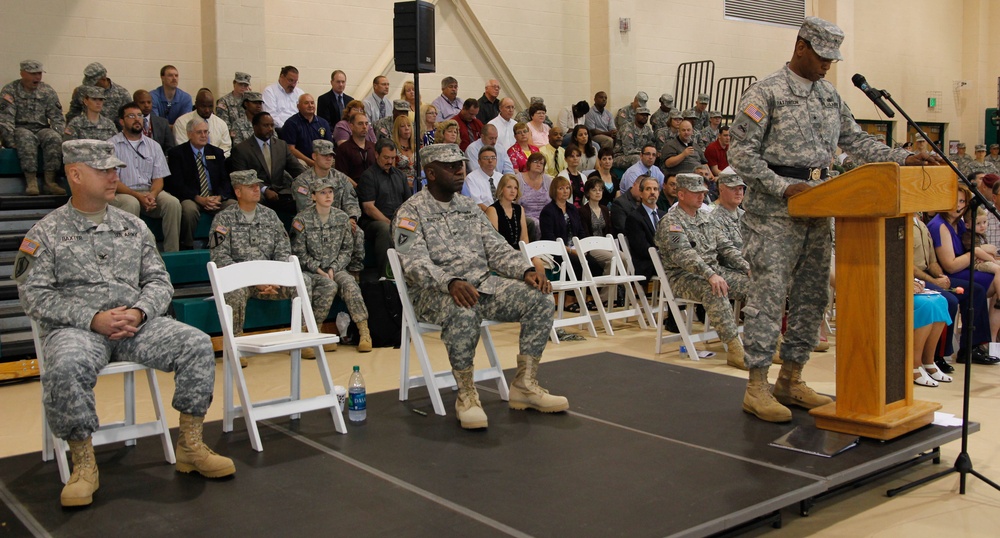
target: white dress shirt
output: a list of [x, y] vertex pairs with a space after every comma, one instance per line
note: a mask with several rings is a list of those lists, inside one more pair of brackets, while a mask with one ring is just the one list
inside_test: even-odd
[[263, 110], [267, 112], [272, 116], [276, 128], [282, 127], [285, 121], [290, 117], [298, 112], [298, 99], [304, 92], [302, 89], [296, 86], [291, 93], [285, 91], [278, 82], [266, 87], [262, 95], [264, 103]]
[[[220, 118], [213, 113], [207, 120], [209, 128], [209, 139], [208, 143], [217, 147], [223, 150], [225, 157], [229, 158], [232, 145], [232, 141], [228, 125]], [[179, 117], [175, 123], [173, 128], [175, 140], [177, 145], [183, 144], [189, 140], [187, 133], [187, 125], [189, 121], [196, 117], [198, 111], [193, 111]]]
[[[499, 142], [494, 146], [497, 152], [497, 163], [496, 170], [503, 174], [514, 173], [514, 169], [507, 152], [508, 148], [502, 145]], [[478, 161], [479, 157], [479, 153], [484, 144], [481, 139], [479, 139], [470, 144], [465, 151], [466, 155], [469, 160], [466, 165], [467, 171], [469, 172], [480, 169]]]
[[513, 117], [509, 120], [505, 120], [499, 115], [489, 122], [497, 128], [498, 134], [497, 144], [509, 149], [516, 142], [513, 130], [515, 124], [517, 123]]
[[497, 170], [494, 171], [492, 176], [487, 176], [482, 169], [478, 169], [468, 174], [463, 189], [463, 194], [471, 198], [478, 204], [490, 205], [494, 203], [493, 192], [490, 188], [490, 178], [492, 177], [494, 187], [498, 186], [502, 174]]

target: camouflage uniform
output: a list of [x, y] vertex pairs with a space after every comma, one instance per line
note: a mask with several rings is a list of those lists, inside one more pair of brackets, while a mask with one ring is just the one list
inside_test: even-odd
[[[233, 92], [229, 92], [216, 101], [215, 115], [224, 121], [229, 128], [231, 137], [234, 131], [234, 125], [241, 116], [245, 119], [246, 115], [243, 105], [244, 96], [235, 96]], [[249, 74], [241, 72], [235, 72], [233, 83], [247, 84], [249, 86], [251, 78]], [[239, 143], [234, 138], [233, 144]], [[245, 136], [241, 141], [246, 139]]]
[[[499, 235], [476, 204], [468, 197], [455, 195], [446, 208], [432, 196], [426, 188], [407, 200], [396, 212], [392, 224], [395, 246], [400, 256], [416, 313], [420, 320], [442, 326], [441, 338], [445, 345], [453, 370], [462, 370], [471, 367], [480, 335], [480, 324], [483, 319], [514, 322], [520, 321], [520, 354], [539, 358], [544, 350], [553, 319], [553, 302], [549, 296], [523, 282], [523, 276], [532, 266]], [[480, 292], [479, 302], [471, 308], [458, 307], [447, 290], [453, 279], [464, 279]]]
[[[838, 146], [866, 162], [893, 161], [901, 164], [910, 153], [901, 149], [892, 150], [858, 127], [850, 111], [830, 82], [822, 80], [805, 85], [798, 81], [787, 66], [753, 84], [743, 95], [732, 127], [728, 158], [730, 165], [747, 184], [742, 225], [745, 258], [750, 262], [752, 286], [748, 302], [744, 308], [746, 363], [750, 369], [768, 367], [774, 354], [787, 296], [789, 304], [787, 329], [781, 349], [782, 360], [805, 364], [819, 340], [819, 328], [828, 299], [831, 252], [831, 218], [790, 218], [783, 194], [788, 186], [802, 181], [776, 174], [767, 165], [809, 168], [828, 167]], [[814, 186], [824, 180], [814, 180], [809, 183]]]
[[[313, 205], [297, 214], [292, 223], [292, 234], [291, 243], [292, 253], [299, 258], [306, 286], [310, 296], [315, 320], [320, 324], [326, 319], [334, 299], [340, 290], [352, 319], [357, 323], [368, 319], [368, 313], [357, 282], [347, 269], [354, 246], [354, 239], [348, 214], [333, 206], [325, 224], [321, 219], [316, 209]], [[319, 269], [335, 271], [333, 280], [316, 274]]]
[[613, 166], [626, 169], [637, 162], [643, 147], [647, 144], [651, 144], [655, 143], [654, 134], [651, 127], [647, 124], [640, 128], [635, 124], [634, 120], [624, 127], [619, 129], [614, 145], [614, 156]]
[[38, 173], [38, 153], [40, 148], [43, 155], [43, 166], [45, 171], [59, 171], [61, 161], [61, 133], [66, 129], [60, 101], [54, 89], [43, 81], [35, 91], [26, 91], [19, 78], [0, 89], [0, 135], [5, 145], [16, 149], [22, 171], [30, 173]]
[[744, 212], [743, 208], [737, 208], [737, 210], [731, 212], [720, 204], [716, 203], [710, 215], [710, 220], [733, 245], [736, 248], [741, 251], [743, 247], [743, 238], [740, 227], [740, 221]]
[[[213, 220], [209, 241], [211, 260], [221, 267], [252, 260], [263, 260], [286, 261], [291, 253], [290, 241], [284, 227], [274, 211], [261, 204], [257, 204], [252, 217], [248, 219], [236, 203], [217, 213]], [[261, 299], [275, 300], [291, 298], [295, 293], [294, 288], [280, 287], [278, 294], [266, 295], [260, 294], [256, 287], [248, 287], [225, 294], [226, 303], [233, 308], [233, 330], [236, 335], [242, 335], [247, 299], [251, 297]], [[243, 174], [252, 174], [254, 182], [260, 182], [253, 170], [231, 173], [232, 185], [247, 184], [241, 178]]]
[[[105, 141], [116, 135], [118, 132], [113, 122], [102, 115], [99, 115], [97, 124], [92, 123], [84, 113], [70, 120], [63, 132], [63, 140], [90, 139]], [[93, 97], [105, 98], [106, 92], [97, 86], [85, 86], [77, 89], [82, 93], [86, 94], [85, 96], [95, 98]]]
[[[106, 77], [107, 71], [102, 64], [95, 62], [88, 65], [85, 69], [81, 86], [74, 89], [71, 97], [69, 109], [66, 115], [66, 123], [70, 122], [75, 118], [84, 114], [83, 96], [80, 92], [86, 86], [96, 86], [99, 80]], [[101, 115], [109, 120], [117, 127], [118, 113], [121, 106], [132, 101], [132, 95], [127, 89], [108, 79], [110, 86], [104, 90], [105, 102]]]
[[617, 111], [614, 117], [615, 128], [620, 132], [626, 127], [624, 126], [634, 125], [635, 110], [630, 103]]
[[[654, 112], [650, 118], [650, 125], [654, 132], [669, 126], [670, 117], [673, 110], [674, 99], [671, 94], [663, 93], [659, 99], [660, 107]], [[667, 110], [663, 110], [665, 106]]]
[[[730, 300], [745, 301], [750, 290], [749, 265], [737, 249], [706, 212], [698, 210], [691, 217], [679, 206], [674, 206], [658, 225], [655, 240], [671, 289], [675, 295], [700, 302], [704, 305], [708, 319], [724, 343], [738, 337], [737, 324]], [[728, 298], [714, 294], [708, 279], [717, 274], [724, 278], [730, 288]]]
[[694, 131], [698, 132], [704, 129], [710, 125], [709, 120], [709, 112], [707, 109], [700, 112], [693, 108], [683, 112], [684, 118], [690, 118]]
[[670, 140], [675, 138], [678, 136], [679, 132], [669, 127], [665, 127], [655, 131], [653, 142], [657, 149], [658, 155], [662, 157], [664, 147]]
[[[215, 361], [210, 338], [203, 332], [165, 316], [174, 291], [150, 230], [140, 219], [108, 205], [99, 225], [67, 203], [48, 215], [28, 230], [16, 259], [14, 276], [25, 312], [39, 324], [46, 359], [42, 381], [43, 401], [47, 421], [54, 434], [65, 440], [84, 440], [99, 427], [93, 390], [99, 371], [112, 360], [134, 361], [159, 370], [175, 372], [175, 388], [172, 406], [182, 413], [204, 417], [211, 401], [214, 388]], [[94, 314], [121, 306], [140, 309], [147, 316], [136, 335], [114, 341], [90, 329]], [[84, 162], [101, 170], [120, 165], [110, 144], [90, 140], [67, 142], [66, 162]]]
[[233, 146], [234, 146], [254, 136], [253, 127], [251, 121], [247, 116], [241, 106], [240, 114], [236, 118], [230, 127]]
[[[1000, 155], [995, 156], [990, 153], [988, 153], [985, 158], [986, 162], [991, 164], [1000, 172]], [[991, 144], [988, 149], [991, 151], [996, 148], [999, 147], [998, 144]]]

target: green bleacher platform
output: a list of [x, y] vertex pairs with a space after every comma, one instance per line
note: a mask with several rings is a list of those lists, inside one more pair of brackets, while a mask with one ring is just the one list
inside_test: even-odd
[[15, 150], [10, 148], [0, 149], [0, 176], [19, 176], [23, 173]]

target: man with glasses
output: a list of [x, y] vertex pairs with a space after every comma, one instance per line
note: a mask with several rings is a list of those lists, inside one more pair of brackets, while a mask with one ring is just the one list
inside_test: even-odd
[[497, 169], [498, 151], [494, 146], [481, 146], [477, 157], [478, 165], [476, 169], [468, 173], [461, 193], [467, 196], [477, 203], [480, 208], [485, 212], [487, 207], [493, 204], [497, 198], [496, 189], [503, 174]]
[[[749, 380], [742, 409], [768, 422], [788, 422], [793, 417], [786, 404], [811, 409], [833, 401], [809, 388], [801, 378], [802, 369], [819, 340], [819, 330], [828, 301], [832, 233], [830, 218], [790, 218], [786, 199], [829, 179], [829, 167], [838, 147], [865, 162], [893, 161], [905, 165], [941, 164], [939, 157], [889, 148], [858, 127], [851, 112], [832, 84], [823, 79], [834, 61], [842, 60], [839, 48], [845, 34], [837, 25], [815, 17], [807, 17], [798, 32], [791, 61], [779, 70], [757, 82], [743, 94], [730, 132], [731, 140], [727, 154], [730, 165], [747, 185], [743, 219], [744, 255], [750, 266], [751, 284], [747, 303], [743, 310], [745, 322], [745, 363], [749, 370]], [[772, 394], [767, 375], [775, 350], [786, 300], [789, 304], [787, 329], [780, 352], [783, 363]]]
[[638, 177], [643, 176], [649, 176], [655, 178], [660, 186], [664, 180], [664, 174], [658, 167], [654, 166], [657, 156], [656, 148], [654, 144], [646, 144], [642, 149], [639, 161], [627, 169], [623, 175], [620, 184], [620, 190], [624, 193], [629, 191]]
[[491, 79], [486, 83], [483, 95], [479, 99], [479, 111], [477, 115], [478, 119], [485, 125], [499, 115], [499, 110], [500, 102], [498, 97], [501, 89], [499, 82], [495, 79]]

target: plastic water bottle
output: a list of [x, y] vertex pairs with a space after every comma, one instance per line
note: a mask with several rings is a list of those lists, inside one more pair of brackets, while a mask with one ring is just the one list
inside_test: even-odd
[[366, 420], [366, 392], [364, 380], [360, 372], [359, 366], [355, 365], [349, 381], [348, 390], [348, 417], [351, 422], [362, 422]]
[[687, 353], [687, 349], [686, 346], [682, 345], [681, 345], [679, 349], [680, 354], [682, 354], [682, 355]]

